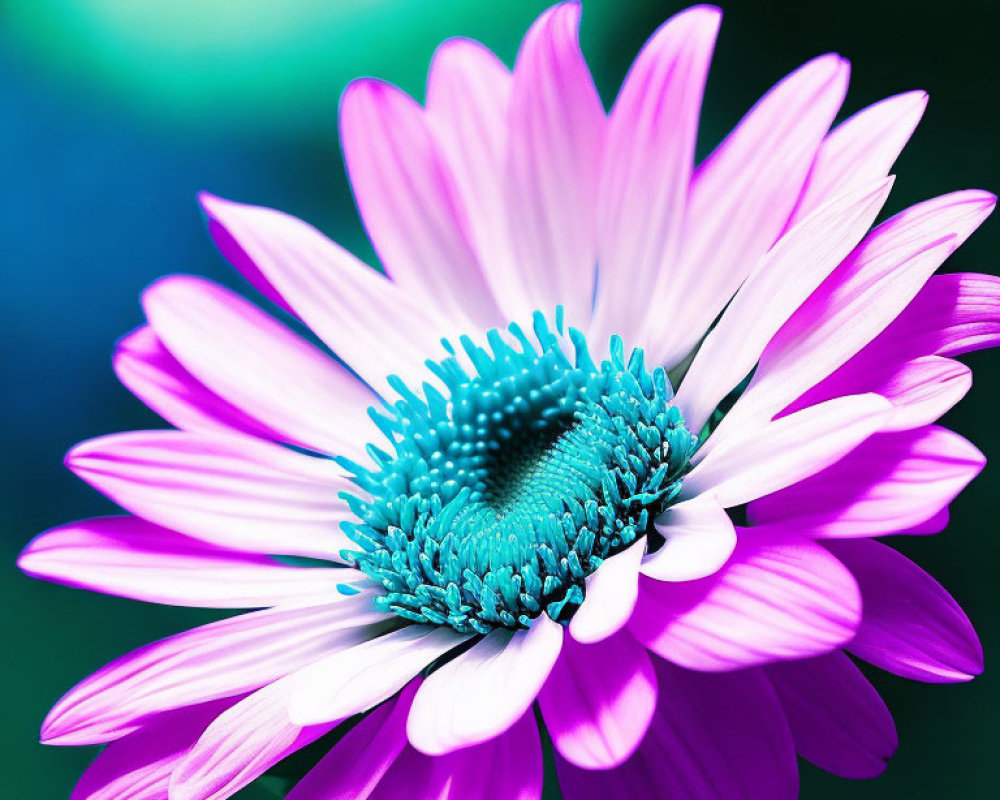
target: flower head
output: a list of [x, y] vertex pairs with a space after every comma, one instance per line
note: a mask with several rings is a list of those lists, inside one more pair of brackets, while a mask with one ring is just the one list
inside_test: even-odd
[[609, 114], [604, 112], [577, 44], [578, 3], [547, 10], [528, 32], [512, 73], [479, 43], [445, 42], [433, 59], [425, 107], [374, 79], [352, 83], [341, 102], [342, 143], [358, 206], [386, 274], [370, 269], [306, 224], [276, 211], [202, 196], [211, 232], [223, 253], [265, 297], [312, 329], [328, 350], [314, 345], [230, 290], [194, 277], [166, 277], [142, 297], [149, 322], [120, 341], [114, 363], [122, 382], [178, 429], [121, 433], [78, 444], [67, 465], [132, 515], [82, 521], [44, 533], [21, 555], [21, 567], [36, 576], [148, 601], [253, 610], [140, 648], [98, 671], [59, 700], [43, 726], [43, 740], [59, 744], [110, 743], [83, 777], [74, 798], [225, 799], [287, 755], [328, 734], [337, 742], [288, 797], [541, 797], [543, 776], [540, 724], [552, 739], [564, 797], [613, 797], [640, 790], [657, 796], [787, 798], [797, 794], [796, 754], [847, 778], [879, 775], [897, 745], [891, 715], [850, 656], [918, 681], [965, 681], [981, 671], [982, 652], [967, 617], [935, 581], [876, 537], [942, 530], [950, 502], [984, 465], [980, 452], [934, 422], [969, 390], [970, 371], [952, 356], [1000, 342], [1000, 281], [977, 274], [932, 275], [993, 209], [993, 195], [967, 190], [917, 204], [871, 229], [891, 191], [890, 167], [921, 116], [926, 97], [919, 91], [888, 98], [829, 130], [846, 93], [847, 63], [835, 55], [814, 59], [775, 86], [701, 165], [693, 161], [699, 108], [720, 12], [697, 6], [665, 22], [639, 54]]

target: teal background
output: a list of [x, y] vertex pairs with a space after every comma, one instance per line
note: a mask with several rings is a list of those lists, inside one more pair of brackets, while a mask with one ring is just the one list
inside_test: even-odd
[[[116, 382], [109, 365], [114, 339], [142, 321], [136, 296], [155, 277], [174, 270], [199, 273], [247, 291], [210, 244], [193, 199], [199, 189], [287, 210], [311, 221], [353, 250], [371, 259], [346, 183], [335, 136], [337, 95], [350, 77], [374, 73], [420, 95], [429, 58], [439, 40], [455, 33], [480, 37], [511, 64], [521, 35], [545, 3], [513, 0], [495, 4], [425, 0], [188, 2], [129, 3], [124, 0], [7, 0], [0, 7], [0, 608], [2, 713], [0, 796], [63, 799], [96, 750], [47, 748], [37, 744], [37, 728], [49, 706], [76, 681], [123, 651], [213, 618], [213, 613], [147, 605], [30, 581], [12, 567], [18, 550], [37, 532], [72, 519], [110, 512], [112, 506], [62, 469], [62, 456], [75, 441], [107, 432], [163, 425]], [[744, 0], [728, 3], [708, 88], [701, 137], [703, 155], [774, 81], [812, 55], [837, 49], [854, 63], [847, 112], [899, 91], [922, 87], [931, 93], [929, 112], [896, 169], [900, 176], [887, 211], [957, 188], [998, 189], [997, 12], [991, 2], [933, 2]], [[966, 686], [923, 686], [876, 673], [873, 678], [895, 715], [902, 745], [887, 774], [871, 783], [845, 782], [803, 765], [803, 798], [995, 798], [995, 755], [1000, 694], [1000, 607], [995, 576], [1000, 545], [996, 521], [1000, 449], [995, 398], [1000, 387], [1000, 355], [980, 352], [968, 357], [977, 374], [973, 391], [944, 422], [978, 443], [992, 463], [953, 506], [953, 522], [945, 534], [895, 543], [949, 587], [978, 627], [986, 651], [987, 675]], [[607, 105], [644, 40], [680, 3], [584, 0], [583, 45]], [[1000, 266], [998, 223], [992, 219], [949, 263], [948, 268], [995, 272]], [[281, 782], [269, 778], [239, 797], [277, 798]]]

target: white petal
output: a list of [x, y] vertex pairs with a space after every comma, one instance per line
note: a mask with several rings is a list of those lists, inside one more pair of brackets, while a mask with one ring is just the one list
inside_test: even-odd
[[646, 541], [644, 536], [622, 552], [607, 559], [596, 571], [586, 578], [585, 600], [570, 621], [569, 632], [574, 639], [583, 643], [593, 643], [607, 638], [626, 624], [637, 600], [639, 566], [646, 549]]
[[676, 582], [700, 579], [713, 574], [725, 564], [736, 545], [735, 529], [724, 508], [709, 494], [703, 494], [671, 507], [655, 521], [656, 530], [665, 540], [660, 549], [644, 558], [640, 569], [641, 573], [657, 580]]

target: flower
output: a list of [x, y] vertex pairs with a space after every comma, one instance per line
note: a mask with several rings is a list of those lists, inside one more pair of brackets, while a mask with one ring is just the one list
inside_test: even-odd
[[120, 341], [113, 362], [123, 383], [179, 430], [119, 433], [76, 445], [67, 466], [132, 515], [88, 520], [47, 531], [24, 550], [20, 567], [38, 577], [152, 602], [254, 610], [159, 641], [113, 661], [60, 699], [43, 725], [44, 742], [108, 745], [83, 777], [74, 798], [224, 799], [288, 755], [327, 734], [338, 741], [288, 797], [540, 797], [544, 777], [540, 722], [553, 742], [560, 789], [567, 798], [620, 796], [792, 798], [797, 792], [796, 755], [852, 779], [879, 775], [897, 745], [891, 715], [850, 656], [918, 681], [965, 681], [982, 670], [982, 651], [966, 615], [933, 578], [875, 537], [941, 531], [949, 504], [985, 463], [966, 440], [932, 423], [970, 388], [970, 370], [951, 357], [1000, 342], [1000, 280], [977, 274], [931, 275], [994, 208], [993, 195], [962, 191], [912, 206], [869, 231], [890, 193], [889, 170], [925, 108], [919, 91], [888, 98], [829, 130], [846, 93], [847, 63], [833, 54], [812, 60], [776, 85], [697, 169], [693, 158], [700, 99], [721, 13], [697, 6], [665, 22], [639, 54], [610, 113], [605, 115], [577, 43], [578, 3], [547, 10], [527, 33], [512, 75], [486, 48], [465, 39], [446, 41], [433, 59], [425, 107], [375, 79], [352, 83], [341, 102], [342, 143], [359, 210], [388, 275], [370, 269], [306, 224], [282, 213], [203, 196], [210, 229], [223, 254], [271, 301], [313, 330], [339, 361], [231, 291], [195, 277], [166, 277], [143, 294], [148, 323]]

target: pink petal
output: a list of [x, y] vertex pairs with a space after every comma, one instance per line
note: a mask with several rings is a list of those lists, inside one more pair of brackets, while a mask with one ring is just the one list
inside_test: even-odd
[[289, 702], [288, 715], [294, 722], [305, 725], [345, 718], [368, 709], [396, 693], [424, 668], [470, 637], [448, 628], [420, 625], [409, 625], [361, 643], [356, 647], [336, 651], [296, 674]]
[[112, 364], [118, 379], [146, 405], [175, 427], [189, 431], [224, 432], [236, 431], [267, 439], [278, 440], [282, 436], [267, 425], [252, 418], [207, 388], [184, 368], [170, 353], [148, 325], [143, 325], [121, 339], [116, 345]]
[[661, 700], [651, 727], [638, 751], [624, 764], [612, 770], [582, 770], [555, 756], [562, 796], [576, 800], [608, 800], [612, 798], [690, 798], [700, 800], [731, 800], [736, 797], [757, 800], [790, 800], [798, 796], [798, 773], [792, 737], [774, 691], [760, 670], [744, 670], [728, 674], [710, 675], [687, 671], [655, 660]]
[[773, 523], [782, 528], [804, 532], [813, 537], [866, 537], [902, 531], [925, 522], [942, 510], [982, 469], [985, 459], [977, 449], [963, 438], [942, 428], [931, 426], [911, 431], [878, 434], [841, 461], [801, 482], [749, 504], [747, 516], [755, 524]]
[[725, 510], [711, 495], [704, 494], [671, 507], [655, 521], [656, 531], [665, 539], [660, 549], [644, 558], [640, 571], [648, 577], [663, 581], [680, 582], [704, 578], [718, 571], [728, 560], [736, 545], [735, 529]]
[[287, 554], [341, 560], [340, 550], [355, 547], [339, 528], [339, 522], [350, 517], [346, 503], [337, 497], [338, 491], [352, 491], [352, 485], [334, 462], [305, 455], [245, 436], [164, 431], [137, 431], [110, 435], [82, 442], [69, 451], [65, 462], [73, 472], [126, 509], [150, 521], [221, 546], [243, 551]]
[[266, 556], [230, 551], [161, 528], [134, 517], [105, 517], [72, 523], [48, 531], [35, 538], [20, 555], [17, 565], [30, 576], [90, 590], [162, 604], [219, 608], [256, 608], [291, 602], [302, 603], [328, 602], [342, 597], [337, 585], [366, 585], [369, 581], [357, 570], [336, 568], [306, 568], [286, 566]]
[[627, 760], [639, 745], [649, 726], [657, 704], [657, 681], [649, 654], [626, 632], [621, 632], [596, 644], [582, 645], [568, 639], [538, 698], [547, 729], [558, 752], [571, 763], [587, 769], [606, 769], [617, 766]]
[[102, 751], [84, 773], [74, 789], [69, 800], [163, 800], [166, 796], [170, 776], [179, 761], [202, 733], [212, 720], [232, 704], [231, 699], [184, 708], [159, 715], [134, 733], [112, 743]]
[[600, 100], [579, 47], [578, 28], [581, 11], [580, 3], [561, 3], [543, 13], [525, 36], [515, 65], [508, 123], [510, 136], [504, 192], [517, 273], [522, 292], [517, 319], [538, 308], [550, 313], [556, 304], [563, 304], [569, 323], [584, 327], [590, 318], [596, 266], [596, 207], [606, 120]]
[[722, 398], [752, 370], [771, 338], [860, 240], [871, 225], [886, 199], [892, 182], [890, 178], [841, 196], [814, 212], [782, 238], [759, 262], [702, 344], [679, 388], [676, 401], [684, 413], [685, 422], [692, 431], [700, 430]]
[[474, 646], [431, 674], [417, 692], [408, 720], [407, 729], [409, 740], [414, 747], [428, 755], [441, 755], [494, 738], [510, 728], [531, 706], [554, 665], [563, 644], [563, 627], [543, 614], [534, 620], [530, 629], [514, 632], [504, 629], [494, 630]]
[[258, 777], [276, 763], [327, 733], [336, 723], [330, 723], [304, 728], [289, 722], [286, 713], [289, 684], [287, 679], [270, 684], [241, 701], [217, 718], [207, 729], [175, 769], [169, 784], [169, 800], [225, 800]]
[[598, 212], [598, 255], [600, 267], [593, 336], [601, 345], [610, 333], [617, 333], [633, 344], [641, 344], [645, 316], [635, 302], [635, 290], [648, 291], [659, 281], [669, 280], [669, 266], [675, 263], [680, 247], [704, 85], [721, 17], [720, 9], [698, 5], [669, 19], [647, 42], [633, 64], [610, 114]]
[[439, 338], [455, 333], [426, 303], [406, 292], [322, 235], [317, 229], [293, 217], [270, 209], [240, 204], [205, 194], [200, 197], [205, 211], [216, 224], [223, 227], [312, 330], [372, 388], [386, 397], [391, 393], [385, 377], [396, 373], [416, 387], [429, 377], [423, 360], [443, 353]]
[[911, 679], [934, 683], [966, 681], [983, 672], [983, 652], [977, 636], [965, 613], [944, 588], [918, 566], [891, 548], [870, 539], [824, 543], [854, 574], [861, 589], [864, 606], [864, 616], [856, 636], [848, 647], [851, 653], [887, 671]]
[[624, 551], [609, 558], [585, 579], [585, 599], [570, 621], [569, 632], [578, 642], [591, 643], [607, 638], [624, 626], [632, 612], [638, 596], [638, 580], [639, 568], [647, 544], [644, 538], [637, 541]]
[[375, 429], [365, 411], [378, 399], [340, 364], [252, 304], [220, 285], [196, 277], [170, 276], [155, 283], [143, 293], [143, 307], [156, 334], [182, 365], [210, 390], [279, 434], [280, 439], [308, 449], [360, 458]]
[[700, 165], [693, 179], [685, 219], [685, 237], [679, 259], [648, 301], [662, 324], [650, 328], [643, 343], [652, 362], [674, 367], [688, 355], [766, 251], [770, 249], [785, 226], [819, 146], [845, 95], [849, 70], [847, 63], [836, 55], [828, 55], [813, 60], [780, 82], [754, 106], [722, 144]]
[[67, 693], [52, 709], [42, 727], [43, 742], [58, 744], [89, 744], [114, 740], [137, 729], [145, 718], [162, 711], [243, 693], [266, 684], [339, 649], [363, 642], [375, 635], [389, 616], [374, 611], [370, 593], [364, 592], [326, 605], [297, 608], [276, 608], [237, 616], [187, 631], [135, 650], [102, 668]]
[[773, 664], [764, 669], [775, 688], [789, 722], [797, 751], [809, 761], [827, 771], [846, 778], [857, 779], [873, 778], [882, 773], [896, 750], [898, 742], [892, 716], [876, 690], [847, 656], [839, 651], [811, 659]]
[[417, 677], [398, 695], [375, 709], [348, 733], [288, 794], [287, 800], [367, 800], [407, 745], [406, 721], [413, 695], [420, 683]]
[[861, 618], [861, 597], [850, 571], [820, 546], [802, 537], [761, 533], [743, 528], [735, 551], [725, 567], [708, 578], [684, 583], [667, 583], [640, 577], [640, 598], [629, 625], [636, 637], [659, 655], [685, 668], [714, 672], [821, 654], [829, 651], [851, 639]]
[[439, 46], [433, 57], [428, 77], [426, 105], [426, 116], [453, 177], [456, 194], [464, 211], [469, 234], [475, 245], [478, 260], [500, 307], [508, 321], [524, 310], [519, 305], [522, 290], [518, 283], [512, 244], [507, 229], [507, 220], [502, 189], [504, 177], [507, 136], [507, 118], [512, 82], [510, 70], [486, 47], [470, 39], [452, 38]]
[[828, 200], [856, 185], [887, 175], [896, 159], [908, 141], [920, 120], [927, 105], [927, 93], [922, 91], [911, 91], [884, 99], [858, 112], [835, 128], [826, 138], [818, 151], [790, 224], [794, 224]]
[[437, 313], [462, 318], [468, 327], [484, 328], [503, 324], [479, 265], [457, 189], [420, 106], [401, 90], [373, 78], [353, 81], [342, 95], [339, 114], [341, 143], [353, 191], [366, 229], [387, 271], [401, 289], [418, 297]]
[[996, 200], [987, 193], [969, 191], [943, 196], [911, 207], [876, 228], [783, 325], [764, 350], [752, 382], [731, 412], [732, 419], [722, 424], [739, 427], [769, 419], [854, 356], [907, 307], [930, 276], [959, 245], [963, 243], [990, 213]]
[[691, 497], [707, 492], [723, 507], [733, 507], [770, 494], [796, 484], [838, 462], [882, 427], [892, 414], [892, 405], [878, 394], [864, 394], [837, 398], [763, 425], [736, 432], [732, 430], [684, 479], [683, 496]]

